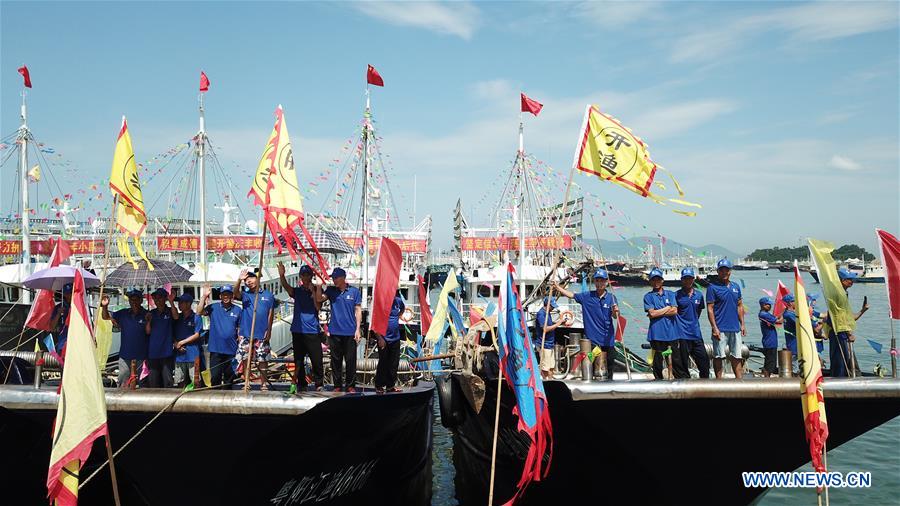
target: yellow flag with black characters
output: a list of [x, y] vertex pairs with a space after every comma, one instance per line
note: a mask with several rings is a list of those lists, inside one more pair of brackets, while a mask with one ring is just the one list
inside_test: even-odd
[[110, 178], [110, 188], [117, 201], [116, 218], [116, 226], [122, 234], [117, 240], [118, 250], [137, 269], [137, 262], [133, 259], [128, 242], [129, 237], [134, 240], [135, 248], [142, 259], [146, 261], [149, 270], [153, 270], [153, 266], [148, 259], [141, 245], [141, 238], [147, 226], [147, 221], [140, 182], [137, 171], [131, 139], [128, 128], [126, 119], [123, 115], [121, 129], [119, 133], [115, 149]]
[[[618, 185], [663, 205], [670, 203], [686, 207], [701, 208], [699, 204], [682, 200], [684, 194], [680, 185], [671, 174], [652, 160], [647, 145], [614, 117], [605, 114], [595, 105], [588, 105], [586, 111], [574, 161], [575, 167], [582, 171]], [[669, 175], [678, 193], [678, 198], [666, 198], [655, 193], [651, 190], [654, 184], [659, 188], [665, 190], [665, 185], [659, 182], [653, 182], [658, 169]], [[695, 216], [697, 212], [678, 209], [673, 209], [674, 212], [688, 216]]]

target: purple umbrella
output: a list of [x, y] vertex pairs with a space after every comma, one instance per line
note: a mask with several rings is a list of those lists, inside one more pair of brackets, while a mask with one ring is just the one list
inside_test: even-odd
[[84, 279], [85, 287], [95, 287], [101, 284], [100, 280], [95, 275], [80, 268], [66, 265], [48, 268], [36, 272], [26, 278], [23, 282], [23, 286], [33, 289], [43, 289], [57, 291], [62, 290], [65, 284], [73, 283], [76, 270], [80, 271]]

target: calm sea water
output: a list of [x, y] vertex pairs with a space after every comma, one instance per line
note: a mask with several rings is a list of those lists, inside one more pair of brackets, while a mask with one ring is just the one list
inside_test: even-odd
[[[891, 421], [841, 446], [828, 451], [829, 470], [844, 472], [855, 471], [868, 471], [872, 473], [872, 487], [867, 489], [832, 489], [829, 496], [833, 504], [900, 505], [900, 417]], [[870, 372], [880, 363], [890, 372], [890, 325], [884, 284], [856, 284], [850, 291], [851, 305], [858, 309], [866, 295], [871, 309], [858, 321], [855, 350], [862, 370]], [[454, 482], [455, 472], [452, 461], [452, 434], [440, 424], [438, 408], [435, 401], [433, 470], [434, 474], [432, 504], [436, 506], [456, 505]], [[734, 271], [732, 279], [742, 285], [745, 304], [755, 313], [758, 309], [757, 300], [764, 295], [763, 288], [774, 292], [779, 279], [793, 291], [793, 274], [770, 271]], [[646, 289], [625, 287], [614, 291], [620, 302], [620, 307], [629, 321], [625, 338], [626, 345], [632, 349], [640, 349], [641, 343], [645, 342], [646, 326], [642, 310], [642, 299]], [[775, 506], [816, 503], [816, 490], [800, 489], [772, 489], [756, 503], [763, 506]], [[760, 345], [760, 330], [752, 314], [747, 320], [747, 343]], [[821, 295], [821, 287], [807, 274], [803, 274], [807, 292]], [[867, 343], [866, 338], [884, 345], [880, 355]], [[705, 315], [701, 319], [705, 340], [709, 339], [709, 327]], [[825, 311], [824, 302], [820, 302], [817, 307]], [[808, 464], [799, 470], [812, 470]], [[900, 333], [900, 325], [895, 325], [895, 332]], [[756, 370], [762, 364], [751, 364]], [[781, 345], [784, 335], [779, 333]]]

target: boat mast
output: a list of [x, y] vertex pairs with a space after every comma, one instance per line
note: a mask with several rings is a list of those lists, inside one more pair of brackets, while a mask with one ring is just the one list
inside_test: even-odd
[[205, 179], [205, 142], [206, 138], [205, 121], [205, 113], [203, 103], [203, 98], [204, 94], [201, 90], [199, 98], [199, 131], [197, 137], [198, 169], [198, 173], [200, 193], [200, 243], [199, 262], [202, 274], [202, 281], [207, 281], [208, 272], [207, 257], [207, 241]]
[[[22, 208], [21, 218], [22, 220], [22, 262], [27, 272], [24, 274], [30, 274], [31, 260], [30, 233], [30, 223], [28, 195], [28, 175], [27, 144], [30, 134], [27, 124], [26, 92], [23, 87], [22, 93], [21, 118], [21, 124], [19, 129], [18, 140], [20, 155], [20, 165]], [[27, 290], [22, 290], [22, 300], [25, 304], [31, 302], [31, 293]]]
[[525, 261], [525, 211], [527, 188], [527, 178], [525, 173], [524, 152], [524, 122], [523, 113], [520, 111], [519, 138], [519, 149], [517, 158], [518, 162], [518, 172], [521, 179], [521, 195], [519, 215], [519, 270], [518, 277], [520, 281], [519, 292], [520, 300], [524, 300], [526, 296], [525, 291], [525, 275], [524, 271]]
[[369, 86], [367, 83], [366, 92], [366, 106], [364, 115], [362, 141], [363, 149], [364, 179], [362, 189], [362, 237], [363, 241], [362, 262], [363, 271], [362, 282], [363, 287], [362, 308], [365, 311], [368, 307], [368, 298], [367, 294], [368, 290], [369, 272], [369, 254], [368, 245], [369, 241], [368, 228], [368, 196], [369, 190], [368, 186], [369, 180], [369, 148], [368, 144], [371, 112], [370, 111], [370, 97]]

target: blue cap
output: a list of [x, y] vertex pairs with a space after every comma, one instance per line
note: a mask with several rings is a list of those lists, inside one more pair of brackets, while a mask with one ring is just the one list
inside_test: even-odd
[[809, 293], [811, 294], [807, 294], [807, 300], [811, 302], [816, 300], [818, 299], [818, 295]]
[[648, 275], [649, 279], [653, 279], [655, 277], [664, 278], [663, 272], [658, 268], [654, 267], [649, 273]]
[[256, 271], [254, 270], [250, 270], [246, 273], [247, 275], [247, 277], [258, 277], [258, 275]]
[[186, 292], [181, 294], [178, 298], [179, 303], [180, 302], [187, 302], [191, 303], [195, 300], [192, 294]]
[[335, 267], [337, 268], [334, 268], [331, 274], [331, 278], [346, 277], [346, 271], [339, 267]]
[[[558, 308], [558, 304], [555, 297], [551, 298], [549, 298], [549, 306], [552, 308]], [[546, 307], [548, 304], [548, 297], [544, 297], [542, 305]]]
[[126, 292], [126, 296], [130, 297], [134, 296], [141, 297], [143, 296], [143, 291], [134, 287]]
[[302, 275], [310, 275], [314, 274], [314, 272], [312, 268], [308, 265], [304, 265], [300, 267], [299, 273]]
[[849, 279], [851, 280], [857, 278], [858, 274], [850, 271], [844, 267], [838, 269], [838, 275], [841, 280]]
[[765, 305], [774, 305], [772, 298], [768, 297], [763, 297], [759, 299], [759, 302], [760, 306]]
[[683, 279], [689, 277], [694, 278], [696, 277], [693, 268], [689, 267], [687, 267], [681, 270], [681, 279]]
[[169, 297], [168, 296], [168, 292], [163, 288], [158, 288], [150, 295], [155, 296]]
[[593, 279], [607, 279], [608, 281], [609, 277], [608, 274], [606, 270], [602, 268], [598, 268], [594, 273], [593, 275]]
[[221, 292], [224, 292], [233, 293], [233, 286], [231, 285], [224, 285], [219, 289], [221, 294]]
[[782, 299], [783, 302], [787, 303], [791, 303], [795, 301], [795, 298], [793, 294], [786, 294]]
[[65, 295], [66, 294], [72, 293], [73, 288], [73, 284], [72, 283], [68, 283], [64, 285], [62, 291]]
[[732, 269], [733, 265], [731, 261], [727, 258], [723, 258], [717, 262], [717, 269], [721, 268], [725, 268]]

